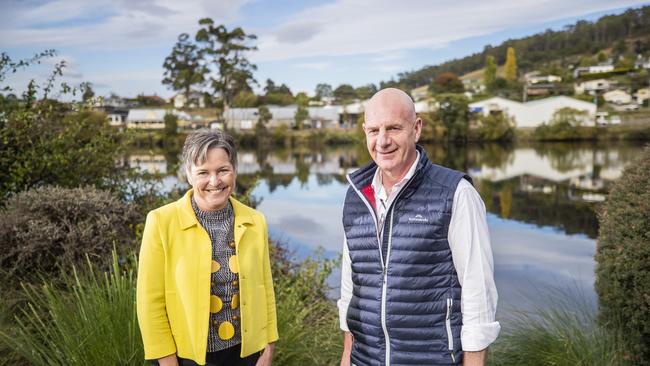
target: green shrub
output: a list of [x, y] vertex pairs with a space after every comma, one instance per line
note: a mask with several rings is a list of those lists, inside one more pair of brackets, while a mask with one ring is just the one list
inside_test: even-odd
[[114, 253], [111, 272], [102, 272], [88, 262], [86, 267], [88, 270], [81, 273], [74, 269], [61, 271], [59, 276], [63, 282], [58, 285], [46, 284], [42, 286], [26, 285], [24, 291], [28, 304], [19, 313], [13, 326], [0, 328], [0, 341], [7, 347], [32, 365], [38, 366], [69, 365], [144, 365], [143, 348], [135, 311], [135, 262], [131, 263], [129, 271], [120, 268]]
[[0, 209], [0, 215], [3, 219], [0, 225], [0, 264], [10, 280], [23, 280], [36, 273], [56, 276], [59, 272], [59, 267], [68, 268], [74, 264], [79, 265], [85, 263], [87, 255], [93, 263], [106, 264], [114, 247], [121, 254], [134, 245], [134, 233], [131, 225], [143, 220], [132, 205], [123, 203], [109, 192], [90, 187], [78, 188], [64, 188], [46, 186], [15, 194], [8, 199], [4, 208]]
[[647, 147], [637, 161], [628, 167], [616, 183], [611, 192], [602, 212], [599, 217], [600, 227], [597, 250], [596, 289], [599, 296], [601, 308], [600, 320], [605, 324], [613, 322], [620, 323], [631, 348], [631, 355], [638, 356], [640, 360], [650, 360], [650, 195], [650, 147]]
[[589, 122], [588, 115], [585, 111], [576, 110], [568, 107], [560, 109], [554, 113], [552, 120], [549, 123], [541, 125], [534, 130], [534, 137], [539, 140], [548, 141], [576, 140], [593, 139], [598, 138], [598, 129], [591, 127], [584, 126]]
[[486, 116], [481, 115], [478, 120], [477, 136], [480, 141], [513, 141], [515, 134], [515, 124], [514, 119], [503, 113], [499, 114], [490, 114]]
[[328, 286], [325, 282], [337, 262], [329, 260], [313, 260], [309, 259], [299, 264], [291, 263], [286, 260], [286, 255], [275, 255], [274, 269], [274, 277], [279, 331], [280, 336], [274, 357], [274, 364], [291, 366], [312, 365], [332, 365], [338, 363], [342, 352], [343, 334], [339, 327], [338, 314], [337, 308], [333, 301], [327, 298]]

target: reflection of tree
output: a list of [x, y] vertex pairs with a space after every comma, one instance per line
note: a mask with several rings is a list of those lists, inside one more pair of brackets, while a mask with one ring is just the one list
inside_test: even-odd
[[479, 166], [483, 166], [491, 168], [501, 168], [514, 158], [514, 146], [511, 144], [488, 143], [475, 146], [471, 149], [472, 155], [476, 154], [476, 164]]
[[333, 176], [329, 174], [322, 174], [318, 173], [317, 175], [316, 173], [316, 180], [318, 185], [321, 186], [325, 186], [331, 184], [333, 180]]
[[307, 184], [309, 176], [310, 170], [310, 164], [306, 160], [306, 156], [301, 155], [297, 155], [295, 160], [296, 176], [301, 184], [301, 187], [303, 187]]
[[[535, 224], [539, 226], [549, 226], [561, 229], [570, 234], [585, 234], [591, 238], [596, 238], [598, 227], [596, 213], [593, 204], [581, 201], [573, 201], [568, 198], [568, 186], [548, 181], [540, 181], [541, 184], [553, 186], [552, 193], [543, 193], [543, 189], [535, 189], [530, 182], [525, 182], [526, 177], [517, 177], [506, 181], [494, 182], [483, 180], [477, 183], [477, 188], [484, 200], [488, 211], [501, 216], [507, 212], [509, 218], [518, 221]], [[503, 207], [509, 204], [511, 207]]]
[[271, 193], [275, 191], [278, 186], [285, 187], [290, 185], [294, 178], [294, 174], [274, 174], [271, 176], [266, 178], [269, 189]]
[[580, 158], [586, 147], [573, 144], [561, 143], [546, 143], [535, 145], [535, 152], [542, 157], [548, 157], [551, 165], [555, 169], [559, 172], [563, 173], [583, 167], [584, 162]]

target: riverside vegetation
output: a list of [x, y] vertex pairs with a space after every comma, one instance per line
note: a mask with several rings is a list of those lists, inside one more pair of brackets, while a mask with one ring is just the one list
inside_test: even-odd
[[[36, 101], [34, 85], [21, 102], [0, 100], [0, 172], [1, 176], [0, 213], [4, 218], [0, 230], [0, 292], [0, 364], [67, 365], [107, 364], [144, 365], [142, 347], [135, 312], [136, 254], [146, 211], [178, 198], [180, 191], [161, 196], [155, 189], [156, 176], [144, 175], [116, 162], [128, 133], [111, 130], [104, 118], [94, 118], [81, 104], [75, 107], [78, 111], [58, 112], [66, 106], [47, 99]], [[643, 364], [647, 351], [647, 285], [648, 242], [647, 231], [649, 178], [650, 150], [646, 150], [638, 162], [622, 176], [604, 215], [599, 250], [599, 291], [602, 308], [597, 320], [593, 310], [566, 308], [558, 298], [557, 309], [512, 315], [504, 325], [503, 334], [492, 348], [490, 363], [494, 365], [608, 365]], [[296, 263], [281, 245], [273, 245], [272, 264], [276, 287], [280, 336], [274, 361], [279, 365], [335, 365], [342, 350], [336, 305], [327, 295], [329, 289], [325, 281], [336, 262], [316, 258]], [[254, 197], [250, 197], [251, 182], [243, 182], [238, 194], [254, 204]], [[449, 120], [454, 121], [457, 116], [450, 112]]]

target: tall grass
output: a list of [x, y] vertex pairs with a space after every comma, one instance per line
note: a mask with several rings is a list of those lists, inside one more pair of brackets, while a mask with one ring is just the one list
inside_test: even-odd
[[80, 271], [74, 269], [70, 272], [61, 274], [61, 281], [57, 285], [45, 284], [41, 286], [31, 285], [24, 285], [23, 289], [27, 304], [19, 310], [14, 325], [0, 330], [0, 338], [7, 347], [32, 365], [144, 365], [142, 345], [135, 310], [135, 273], [132, 266], [128, 269], [121, 268], [114, 254], [113, 259], [112, 271], [103, 273], [90, 264], [86, 270]]
[[605, 365], [610, 366], [625, 365], [625, 348], [622, 335], [618, 332], [600, 326], [596, 320], [596, 309], [574, 293], [561, 296], [554, 296], [551, 308], [535, 307], [533, 311], [514, 311], [504, 320], [502, 332], [496, 342], [490, 347], [489, 364], [493, 366], [525, 365], [580, 366]]

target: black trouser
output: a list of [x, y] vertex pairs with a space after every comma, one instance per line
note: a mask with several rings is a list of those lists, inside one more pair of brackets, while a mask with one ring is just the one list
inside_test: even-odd
[[[206, 366], [255, 366], [256, 363], [261, 353], [257, 352], [244, 358], [240, 358], [241, 344], [219, 351], [206, 353]], [[177, 357], [179, 366], [196, 366], [198, 364], [191, 360]], [[151, 365], [159, 365], [157, 360], [151, 361]]]

